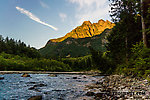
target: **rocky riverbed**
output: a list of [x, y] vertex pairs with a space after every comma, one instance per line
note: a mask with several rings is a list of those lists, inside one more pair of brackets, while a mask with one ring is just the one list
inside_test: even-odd
[[85, 75], [79, 74], [81, 75], [73, 74], [1, 74], [0, 77], [0, 100], [20, 100], [18, 99], [25, 100], [127, 100], [125, 99], [132, 100], [150, 100], [150, 84], [147, 80], [140, 78], [135, 78], [127, 77], [120, 75], [101, 76], [93, 75]]
[[132, 100], [150, 100], [150, 82], [149, 82], [145, 79], [140, 78], [135, 78], [127, 77], [120, 75], [109, 75], [111, 76], [106, 76], [102, 78], [94, 84], [91, 84], [86, 86], [86, 90], [88, 91], [85, 95], [90, 97], [94, 100], [127, 100], [125, 99]]
[[96, 83], [102, 76], [83, 75], [81, 74], [30, 74], [32, 73], [26, 74], [22, 74], [24, 73], [18, 74], [14, 74], [8, 73], [10, 74], [6, 74], [2, 73], [4, 74], [0, 74], [0, 100], [83, 100], [83, 98], [92, 98], [85, 95], [87, 91], [85, 90], [84, 90], [86, 85], [94, 83]]

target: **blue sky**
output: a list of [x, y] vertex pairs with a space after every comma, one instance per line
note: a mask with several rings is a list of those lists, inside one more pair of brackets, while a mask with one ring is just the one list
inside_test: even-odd
[[72, 30], [74, 28], [81, 25], [84, 21], [88, 20], [92, 22], [92, 23], [97, 22], [101, 19], [108, 20], [110, 20], [109, 13], [108, 14], [109, 8], [109, 1], [107, 0], [0, 0], [0, 34], [4, 37], [9, 36], [7, 37], [13, 38], [19, 40], [19, 39], [27, 44], [32, 46], [38, 49], [44, 46], [50, 38], [51, 39], [61, 37]]

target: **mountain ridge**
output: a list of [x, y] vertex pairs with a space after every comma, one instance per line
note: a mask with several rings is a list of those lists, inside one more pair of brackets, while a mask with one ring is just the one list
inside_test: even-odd
[[70, 38], [74, 38], [76, 39], [80, 38], [93, 37], [93, 36], [101, 34], [105, 29], [110, 29], [114, 27], [115, 25], [115, 24], [107, 20], [105, 21], [102, 19], [97, 22], [99, 23], [92, 23], [89, 21], [84, 21], [82, 25], [77, 27], [70, 32], [65, 35], [65, 36], [55, 39], [51, 39], [46, 43], [48, 44], [54, 42], [61, 42], [70, 37]]
[[104, 52], [106, 50], [105, 45], [107, 43], [106, 36], [110, 33], [111, 29], [116, 25], [107, 20], [105, 21], [101, 19], [96, 23], [92, 23], [89, 21], [84, 21], [82, 25], [77, 27], [70, 32], [68, 33], [64, 36], [56, 39], [50, 39], [47, 43], [44, 48], [39, 49], [40, 54], [43, 56], [50, 58], [65, 57], [79, 57], [89, 55], [90, 53], [89, 47], [93, 48], [95, 50]]
[[111, 29], [105, 29], [101, 34], [93, 36], [94, 37], [78, 38], [79, 39], [72, 38], [70, 37], [61, 42], [52, 42], [48, 44], [44, 47], [39, 50], [40, 54], [45, 57], [51, 58], [64, 57], [80, 57], [85, 56], [90, 54], [90, 52], [89, 47], [93, 48], [95, 50], [104, 52], [106, 50], [105, 45], [107, 43], [106, 36], [110, 33]]

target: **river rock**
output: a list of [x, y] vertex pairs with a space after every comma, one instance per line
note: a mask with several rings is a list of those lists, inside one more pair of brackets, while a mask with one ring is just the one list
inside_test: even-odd
[[30, 75], [26, 73], [25, 73], [20, 77], [30, 77]]
[[28, 99], [29, 100], [42, 100], [42, 96], [34, 96]]
[[94, 96], [96, 94], [93, 92], [89, 92], [91, 91], [88, 92], [84, 95], [89, 96]]
[[35, 85], [33, 86], [35, 87], [39, 87], [48, 86], [45, 84], [41, 84], [43, 83]]
[[5, 77], [0, 77], [0, 80], [3, 80], [4, 78]]
[[47, 76], [53, 77], [57, 77], [57, 75], [55, 74], [50, 74]]
[[77, 79], [77, 77], [73, 77], [73, 79]]
[[33, 87], [31, 87], [27, 90], [34, 90], [35, 89], [34, 85]]

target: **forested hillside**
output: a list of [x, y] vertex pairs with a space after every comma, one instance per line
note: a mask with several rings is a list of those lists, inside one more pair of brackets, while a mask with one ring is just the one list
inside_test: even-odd
[[107, 42], [106, 37], [110, 32], [112, 30], [108, 29], [106, 29], [99, 35], [97, 35], [92, 37], [80, 38], [76, 39], [72, 38], [68, 38], [61, 42], [53, 42], [49, 43], [44, 47], [39, 50], [40, 54], [45, 57], [50, 58], [69, 57], [80, 57], [85, 56], [91, 54], [90, 51], [89, 47], [96, 49], [94, 50], [102, 51], [102, 52], [106, 51], [105, 45]]

